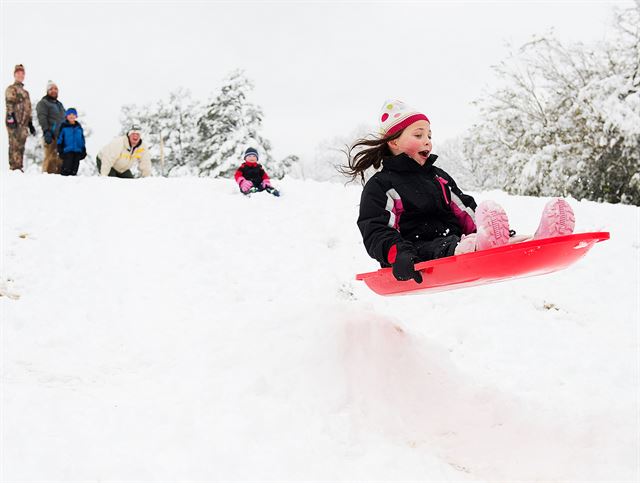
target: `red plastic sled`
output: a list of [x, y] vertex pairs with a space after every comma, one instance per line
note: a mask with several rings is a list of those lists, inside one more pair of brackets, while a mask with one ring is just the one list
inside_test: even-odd
[[397, 295], [444, 291], [502, 281], [517, 278], [546, 274], [566, 268], [582, 258], [596, 243], [610, 238], [609, 232], [592, 232], [514, 243], [497, 248], [423, 262], [416, 264], [416, 270], [422, 271], [423, 281], [420, 285], [412, 280], [400, 282], [395, 279], [390, 268], [383, 268], [376, 271], [356, 275], [356, 279], [364, 281], [370, 289], [380, 295]]

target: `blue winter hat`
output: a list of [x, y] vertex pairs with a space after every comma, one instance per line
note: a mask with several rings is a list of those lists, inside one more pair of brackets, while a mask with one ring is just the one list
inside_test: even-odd
[[66, 110], [65, 115], [66, 116], [73, 114], [77, 117], [78, 115], [77, 110], [74, 108], [70, 108]]
[[256, 156], [257, 159], [259, 159], [258, 151], [254, 148], [251, 147], [247, 148], [244, 154], [243, 159], [245, 159], [245, 161], [248, 156], [252, 155]]

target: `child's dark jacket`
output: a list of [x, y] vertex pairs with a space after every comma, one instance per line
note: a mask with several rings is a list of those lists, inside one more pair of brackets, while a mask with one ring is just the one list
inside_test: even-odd
[[456, 246], [461, 236], [475, 231], [474, 214], [476, 204], [474, 199], [460, 190], [451, 176], [443, 170], [433, 165], [438, 156], [431, 154], [423, 167], [405, 153], [383, 159], [383, 168], [368, 180], [362, 193], [358, 223], [367, 252], [384, 266], [389, 266], [389, 252], [395, 244], [395, 250], [410, 249], [418, 252], [419, 258], [423, 260], [453, 255]]
[[263, 168], [261, 164], [255, 163], [244, 162], [237, 170], [234, 177], [237, 183], [241, 176], [247, 180], [252, 182], [254, 186], [259, 187], [264, 180], [269, 180], [269, 177]]

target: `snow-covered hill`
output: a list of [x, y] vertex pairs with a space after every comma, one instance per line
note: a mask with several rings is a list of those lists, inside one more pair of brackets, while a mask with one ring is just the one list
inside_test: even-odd
[[[2, 173], [2, 267], [0, 285], [2, 375], [0, 480], [10, 481], [418, 480], [423, 481], [631, 481], [638, 478], [638, 328], [639, 208], [572, 201], [577, 217], [577, 231], [609, 230], [612, 240], [599, 244], [573, 268], [553, 275], [433, 295], [380, 298], [352, 279], [355, 273], [377, 268], [365, 253], [355, 224], [360, 187], [292, 180], [280, 183], [284, 197], [240, 196], [230, 181], [192, 178], [128, 180]], [[477, 194], [478, 199], [494, 198], [505, 206], [518, 233], [534, 232], [545, 200], [494, 193]]]

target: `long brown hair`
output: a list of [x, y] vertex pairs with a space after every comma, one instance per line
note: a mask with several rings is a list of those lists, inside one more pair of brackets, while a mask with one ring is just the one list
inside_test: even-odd
[[379, 169], [382, 163], [383, 157], [393, 155], [386, 143], [398, 138], [402, 134], [403, 130], [391, 135], [380, 138], [366, 138], [358, 139], [351, 147], [347, 147], [344, 151], [347, 157], [347, 164], [339, 168], [339, 171], [346, 176], [350, 177], [350, 182], [354, 181], [359, 175], [363, 184], [365, 180], [364, 173], [367, 169], [373, 166], [375, 169]]

